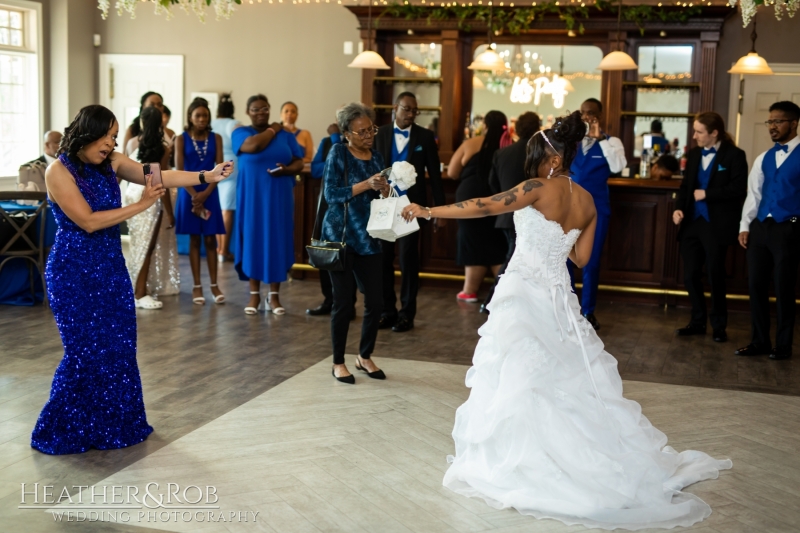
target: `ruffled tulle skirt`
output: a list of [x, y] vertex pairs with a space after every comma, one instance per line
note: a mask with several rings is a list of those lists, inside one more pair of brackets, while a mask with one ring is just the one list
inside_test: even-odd
[[[700, 451], [677, 452], [667, 445], [667, 436], [649, 423], [638, 403], [624, 399], [616, 360], [603, 349], [603, 344], [585, 320], [580, 317], [577, 298], [536, 279], [525, 279], [517, 271], [504, 274], [490, 305], [491, 316], [479, 332], [481, 336], [465, 384], [472, 389], [468, 401], [458, 408], [453, 435], [456, 451], [442, 484], [465, 496], [482, 498], [491, 506], [498, 509], [513, 507], [523, 514], [604, 529], [635, 529], [688, 526], [709, 517], [711, 508], [698, 497], [680, 491], [695, 482], [719, 477], [719, 470], [732, 468], [731, 460], [717, 460]], [[587, 359], [596, 385], [594, 389], [587, 367]], [[577, 335], [581, 335], [586, 354], [585, 358]]]

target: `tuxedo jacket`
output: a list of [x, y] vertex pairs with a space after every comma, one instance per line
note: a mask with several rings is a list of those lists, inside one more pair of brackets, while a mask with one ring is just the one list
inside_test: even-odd
[[[743, 204], [747, 194], [747, 186], [748, 170], [745, 152], [731, 143], [723, 141], [713, 162], [705, 200], [707, 204], [711, 226], [721, 241], [729, 244], [737, 241]], [[684, 218], [677, 236], [680, 239], [685, 228], [694, 221], [695, 207], [694, 191], [699, 188], [698, 177], [702, 162], [702, 148], [696, 147], [688, 152], [684, 176], [678, 195], [676, 209], [683, 210]]]
[[[412, 124], [409, 137], [407, 161], [415, 167], [417, 173], [416, 184], [407, 190], [410, 202], [425, 206], [429, 205], [425, 183], [429, 182], [432, 192], [434, 206], [445, 205], [445, 196], [442, 181], [438, 149], [433, 132], [416, 124]], [[394, 122], [379, 128], [376, 138], [376, 150], [381, 153], [387, 166], [391, 166], [394, 137]], [[428, 176], [426, 181], [426, 168]]]
[[[526, 157], [527, 141], [520, 140], [509, 146], [495, 152], [489, 178], [489, 184], [493, 194], [509, 190], [518, 185], [527, 179], [524, 168]], [[497, 215], [495, 228], [514, 229], [513, 212]]]

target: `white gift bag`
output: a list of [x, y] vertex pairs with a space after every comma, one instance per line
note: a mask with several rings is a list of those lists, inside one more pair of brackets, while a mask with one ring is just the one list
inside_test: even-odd
[[370, 207], [370, 216], [367, 227], [367, 231], [370, 236], [391, 242], [399, 238], [419, 230], [418, 220], [414, 219], [410, 222], [406, 222], [401, 215], [403, 208], [411, 203], [406, 196], [398, 196], [393, 187], [388, 198], [377, 199], [372, 201]]

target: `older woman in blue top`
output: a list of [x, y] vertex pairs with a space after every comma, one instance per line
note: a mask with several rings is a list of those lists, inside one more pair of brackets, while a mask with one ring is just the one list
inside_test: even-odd
[[260, 286], [261, 282], [270, 284], [268, 299], [271, 312], [282, 316], [285, 312], [278, 298], [280, 283], [285, 281], [294, 261], [293, 230], [293, 198], [294, 176], [302, 170], [304, 153], [293, 134], [284, 131], [280, 123], [269, 123], [270, 105], [266, 96], [259, 94], [250, 97], [247, 102], [247, 112], [252, 124], [235, 129], [231, 134], [233, 151], [238, 156], [239, 166], [234, 236], [235, 267], [241, 280], [250, 280], [250, 300], [244, 310], [246, 314], [255, 315], [260, 302]]
[[334, 363], [332, 373], [339, 382], [354, 384], [356, 379], [346, 368], [344, 356], [353, 302], [353, 283], [357, 283], [364, 296], [365, 306], [360, 345], [360, 355], [356, 357], [355, 367], [375, 379], [385, 379], [385, 375], [370, 358], [375, 346], [382, 307], [382, 247], [379, 241], [369, 236], [366, 229], [370, 214], [370, 203], [381, 193], [388, 196], [390, 190], [387, 180], [379, 174], [384, 167], [383, 156], [372, 148], [376, 132], [373, 110], [359, 103], [351, 103], [337, 111], [337, 123], [348, 144], [334, 144], [327, 158], [324, 173], [324, 193], [328, 208], [323, 222], [322, 240], [338, 242], [345, 236], [346, 250], [345, 268], [341, 271], [330, 271], [333, 290], [333, 306], [331, 324]]

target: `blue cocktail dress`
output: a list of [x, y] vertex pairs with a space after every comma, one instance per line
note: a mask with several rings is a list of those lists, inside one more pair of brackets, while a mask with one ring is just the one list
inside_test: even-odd
[[[217, 235], [226, 233], [222, 216], [219, 194], [219, 190], [215, 187], [204, 203], [204, 207], [211, 213], [207, 221], [192, 212], [192, 198], [185, 188], [179, 189], [176, 210], [176, 234], [203, 235]], [[216, 145], [214, 133], [210, 133], [207, 141], [196, 141], [198, 146], [206, 146], [205, 154], [198, 153], [188, 132], [183, 132], [184, 166], [184, 171], [212, 171], [216, 165]], [[198, 184], [192, 187], [199, 192], [208, 188], [209, 184]]]
[[[64, 213], [58, 204], [50, 204], [58, 227], [54, 245], [49, 255], [45, 272], [50, 303], [64, 346], [64, 356], [56, 371], [49, 400], [42, 410], [32, 434], [31, 446], [40, 451], [55, 455], [85, 452], [91, 448], [104, 449], [122, 448], [142, 442], [154, 429], [147, 423], [136, 356], [137, 330], [132, 286], [122, 253], [119, 225], [115, 225], [92, 233], [84, 231]], [[93, 211], [121, 208], [120, 190], [113, 169], [106, 174], [97, 166], [85, 165], [81, 169], [63, 154], [59, 159], [73, 175], [80, 191]]]

